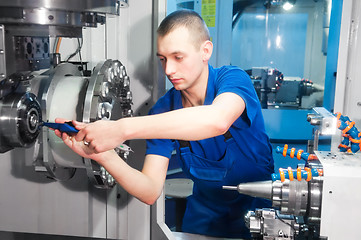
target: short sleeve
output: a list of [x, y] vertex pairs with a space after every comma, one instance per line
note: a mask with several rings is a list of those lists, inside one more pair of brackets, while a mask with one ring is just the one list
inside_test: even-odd
[[170, 159], [174, 148], [173, 143], [171, 140], [167, 139], [150, 139], [146, 140], [147, 143], [146, 154], [151, 154], [163, 156]]
[[216, 96], [226, 92], [231, 92], [236, 94], [240, 96], [244, 100], [246, 107], [244, 112], [239, 119], [236, 120], [233, 126], [240, 128], [249, 127], [252, 123], [260, 109], [260, 104], [258, 98], [251, 80], [248, 74], [242, 70], [236, 67], [222, 67], [218, 73], [218, 76], [216, 82]]
[[[174, 143], [172, 140], [168, 139], [147, 139], [146, 142], [147, 145], [146, 150], [146, 154], [151, 154], [160, 155], [169, 158], [171, 158], [172, 153], [174, 149]], [[166, 112], [171, 111], [174, 98], [172, 92], [173, 91], [169, 92], [157, 101], [157, 103], [153, 106], [148, 115], [151, 115], [158, 114]]]

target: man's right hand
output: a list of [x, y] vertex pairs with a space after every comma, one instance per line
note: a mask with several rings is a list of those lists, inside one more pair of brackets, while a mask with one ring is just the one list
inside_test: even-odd
[[89, 123], [85, 123], [73, 121], [75, 127], [80, 130], [75, 136], [75, 140], [79, 142], [80, 141], [87, 143], [88, 147], [98, 153], [106, 151], [113, 149], [117, 147], [125, 141], [122, 138], [121, 130], [119, 128], [117, 121], [110, 121], [100, 120], [95, 122]]

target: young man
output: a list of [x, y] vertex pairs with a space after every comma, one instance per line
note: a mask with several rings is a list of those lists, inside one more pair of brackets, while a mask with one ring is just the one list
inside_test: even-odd
[[[272, 150], [265, 129], [259, 101], [250, 79], [245, 72], [236, 67], [226, 66], [216, 70], [208, 64], [213, 48], [207, 27], [201, 17], [196, 12], [183, 10], [172, 13], [164, 19], [158, 29], [158, 56], [165, 72], [174, 87], [161, 98], [151, 110], [149, 116], [126, 118], [115, 121], [99, 121], [88, 124], [73, 122], [80, 131], [75, 137], [71, 138], [66, 134], [57, 133], [70, 148], [84, 157], [93, 159], [105, 167], [125, 190], [147, 204], [153, 204], [159, 196], [163, 188], [169, 160], [174, 149], [184, 171], [194, 182], [193, 195], [188, 198], [186, 212], [184, 216], [182, 230], [186, 232], [222, 237], [250, 237], [249, 232], [244, 223], [244, 216], [248, 210], [258, 207], [265, 207], [263, 200], [251, 198], [232, 191], [223, 190], [222, 185], [236, 185], [242, 182], [266, 180], [270, 179], [273, 168]], [[141, 172], [129, 167], [112, 149], [129, 139], [147, 139], [147, 152], [143, 168]]]

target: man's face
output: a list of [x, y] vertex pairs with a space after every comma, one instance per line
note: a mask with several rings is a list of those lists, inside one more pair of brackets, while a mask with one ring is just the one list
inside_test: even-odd
[[195, 85], [201, 74], [204, 68], [204, 61], [202, 60], [202, 56], [201, 47], [197, 49], [192, 41], [187, 28], [181, 27], [176, 29], [164, 36], [158, 38], [158, 50], [157, 55], [161, 62], [166, 75], [173, 85], [177, 90], [185, 90]]

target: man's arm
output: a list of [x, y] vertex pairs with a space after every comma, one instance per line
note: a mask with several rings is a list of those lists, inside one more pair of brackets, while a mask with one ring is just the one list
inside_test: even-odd
[[56, 135], [62, 138], [65, 144], [69, 147], [76, 153], [83, 157], [92, 159], [96, 161], [106, 169], [127, 192], [147, 204], [153, 204], [161, 194], [166, 176], [169, 160], [168, 158], [157, 155], [147, 155], [144, 164], [142, 171], [139, 171], [129, 166], [125, 161], [120, 158], [114, 150], [98, 153], [87, 147], [82, 141], [80, 142], [76, 141], [74, 137], [71, 137], [65, 133], [61, 133], [57, 130], [55, 130]]
[[99, 121], [86, 125], [74, 122], [74, 124], [80, 131], [75, 137], [77, 141], [84, 141], [89, 142], [91, 147], [97, 152], [102, 152], [115, 147], [126, 140], [133, 139], [169, 139], [192, 140], [197, 140], [204, 139], [220, 135], [226, 132], [233, 123], [243, 112], [245, 108], [245, 102], [241, 97], [233, 93], [228, 92], [218, 95], [211, 105], [191, 107], [154, 115], [120, 119], [116, 121]]
[[166, 176], [169, 160], [169, 159], [162, 156], [156, 155], [146, 155], [146, 156], [143, 168], [141, 172], [131, 167], [118, 157], [108, 158], [103, 161], [99, 162], [116, 180], [127, 192], [137, 198], [141, 201], [147, 204], [151, 205], [157, 200], [160, 195], [163, 188]]

